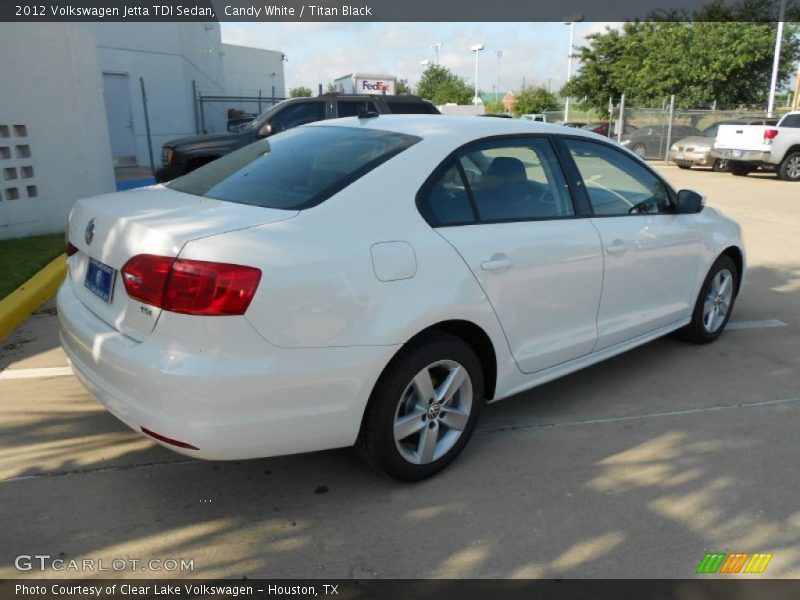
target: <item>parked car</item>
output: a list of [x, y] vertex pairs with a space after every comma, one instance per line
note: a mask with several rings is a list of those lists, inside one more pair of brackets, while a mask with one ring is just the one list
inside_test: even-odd
[[584, 122], [570, 121], [568, 122], [564, 122], [558, 123], [566, 127], [578, 128], [582, 128], [586, 126], [588, 124]]
[[510, 114], [506, 113], [483, 113], [485, 114], [476, 115], [479, 116], [485, 117], [504, 118], [509, 119], [513, 117]]
[[327, 119], [355, 116], [360, 113], [395, 114], [439, 114], [438, 110], [431, 102], [409, 95], [362, 95], [333, 93], [310, 98], [292, 98], [279, 103], [255, 119], [231, 132], [193, 136], [172, 140], [163, 145], [161, 156], [162, 165], [156, 172], [156, 182], [165, 182], [187, 173], [232, 151], [276, 133], [304, 124]]
[[[659, 123], [642, 126], [631, 134], [623, 135], [621, 143], [642, 158], [663, 158], [665, 154], [669, 132], [668, 123]], [[671, 132], [671, 139], [681, 139], [692, 136], [700, 136], [700, 131], [693, 126], [673, 125]]]
[[783, 116], [776, 126], [750, 125], [725, 125], [720, 127], [712, 150], [712, 156], [723, 159], [728, 159], [728, 168], [731, 173], [738, 176], [744, 176], [761, 167], [776, 169], [779, 178], [790, 181], [800, 181], [800, 112], [792, 112]]
[[714, 157], [710, 154], [720, 125], [773, 125], [777, 124], [777, 119], [751, 119], [749, 120], [726, 120], [715, 123], [703, 130], [700, 136], [692, 136], [679, 140], [672, 145], [669, 154], [669, 159], [682, 169], [689, 169], [695, 166], [711, 167], [715, 172], [728, 171], [727, 159]]
[[519, 118], [524, 121], [528, 121], [546, 123], [548, 122], [546, 114], [522, 114]]
[[[609, 122], [605, 121], [601, 122], [595, 122], [583, 125], [581, 128], [586, 131], [589, 131], [605, 137], [609, 137], [616, 136], [616, 131], [615, 124], [611, 124], [612, 128], [611, 135], [609, 135]], [[623, 135], [629, 135], [635, 132], [638, 128], [628, 123], [624, 123], [623, 128]]]
[[371, 466], [400, 480], [418, 480], [437, 473], [455, 459], [470, 438], [485, 401], [497, 401], [598, 362], [675, 331], [690, 342], [710, 343], [724, 331], [744, 276], [745, 256], [738, 224], [705, 205], [700, 193], [675, 189], [639, 158], [604, 138], [581, 131], [502, 119], [390, 115], [301, 126], [249, 145], [168, 184], [77, 201], [68, 221], [68, 275], [57, 296], [61, 341], [78, 379], [120, 420], [164, 446], [190, 456], [209, 459], [242, 459], [354, 446]]

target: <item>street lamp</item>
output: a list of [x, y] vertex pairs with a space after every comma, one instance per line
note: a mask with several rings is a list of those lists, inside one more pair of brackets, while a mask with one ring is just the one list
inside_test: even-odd
[[484, 43], [479, 43], [471, 46], [469, 49], [475, 53], [475, 81], [474, 86], [475, 94], [473, 100], [473, 104], [477, 106], [480, 99], [478, 95], [478, 84], [479, 52], [485, 49]]
[[496, 79], [496, 83], [495, 102], [498, 102], [498, 97], [500, 81], [500, 60], [503, 55], [503, 50], [495, 50], [494, 52], [498, 59]]
[[443, 45], [444, 44], [440, 42], [436, 42], [431, 45], [431, 46], [434, 50], [435, 54], [435, 64], [438, 65], [439, 63], [439, 50]]
[[[570, 80], [572, 71], [572, 64], [574, 41], [574, 23], [584, 21], [584, 16], [581, 12], [567, 18], [563, 24], [568, 25], [570, 29], [569, 40], [568, 60], [567, 71], [567, 82]], [[566, 123], [569, 119], [569, 96], [567, 96], [565, 100], [564, 120]]]

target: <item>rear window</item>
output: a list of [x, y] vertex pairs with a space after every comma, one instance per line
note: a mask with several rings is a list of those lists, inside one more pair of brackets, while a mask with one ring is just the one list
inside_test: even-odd
[[344, 127], [315, 126], [294, 129], [254, 143], [220, 158], [168, 184], [169, 188], [190, 194], [237, 203], [276, 209], [299, 210], [317, 205], [360, 178], [379, 165], [416, 143], [421, 138], [392, 132]]
[[386, 100], [388, 106], [393, 114], [440, 114], [437, 108], [428, 102], [420, 101], [415, 102], [392, 99], [393, 100]]

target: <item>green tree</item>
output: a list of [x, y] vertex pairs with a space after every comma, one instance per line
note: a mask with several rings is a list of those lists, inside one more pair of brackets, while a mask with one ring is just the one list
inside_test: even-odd
[[487, 113], [493, 113], [491, 114], [503, 113], [505, 112], [505, 108], [501, 100], [492, 100], [484, 104], [486, 114]]
[[473, 99], [474, 90], [460, 77], [451, 72], [447, 67], [440, 65], [431, 65], [424, 71], [416, 89], [417, 95], [431, 101], [437, 105], [449, 103], [464, 104], [470, 104]]
[[[716, 101], [721, 107], [765, 103], [769, 88], [775, 39], [775, 23], [697, 21], [693, 22], [658, 21], [626, 23], [621, 30], [610, 30], [589, 36], [589, 43], [577, 51], [582, 70], [561, 89], [561, 95], [582, 99], [585, 105], [600, 110], [607, 108], [609, 97], [618, 98], [625, 92], [627, 101], [639, 105], [660, 105], [664, 99], [675, 93], [678, 107], [692, 107], [708, 105]], [[800, 42], [797, 25], [788, 23], [781, 51], [780, 83], [785, 83], [791, 75], [794, 61], [800, 56]], [[725, 9], [715, 3], [711, 16]]]
[[408, 95], [412, 93], [412, 90], [408, 83], [408, 81], [406, 78], [402, 78], [397, 80], [396, 87], [396, 95]]
[[327, 83], [325, 88], [325, 92], [326, 94], [330, 94], [335, 92], [335, 88], [333, 84], [331, 83]]
[[524, 87], [515, 97], [515, 101], [511, 111], [517, 117], [523, 114], [538, 113], [542, 113], [548, 110], [552, 110], [558, 108], [558, 101], [555, 95], [543, 87]]
[[312, 89], [302, 86], [300, 86], [290, 89], [290, 97], [294, 98], [301, 97], [312, 97]]

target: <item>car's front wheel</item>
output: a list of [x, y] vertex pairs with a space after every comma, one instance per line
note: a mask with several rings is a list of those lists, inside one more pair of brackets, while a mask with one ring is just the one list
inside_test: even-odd
[[633, 147], [633, 149], [634, 153], [641, 158], [644, 159], [647, 157], [647, 150], [645, 146], [641, 144], [639, 144]]
[[366, 410], [356, 445], [356, 449], [365, 462], [376, 470], [401, 481], [417, 481], [438, 473], [454, 460], [469, 440], [484, 402], [484, 381], [480, 362], [471, 348], [459, 338], [443, 332], [433, 332], [413, 341], [392, 360], [376, 384]]
[[734, 261], [728, 255], [722, 255], [714, 264], [710, 270], [703, 284], [694, 309], [691, 322], [686, 326], [677, 332], [681, 338], [691, 342], [700, 344], [714, 341], [723, 332], [731, 315], [738, 288], [739, 274]]

